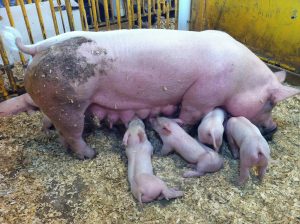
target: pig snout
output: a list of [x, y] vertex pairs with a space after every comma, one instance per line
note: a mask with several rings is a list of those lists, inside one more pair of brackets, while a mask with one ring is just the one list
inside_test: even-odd
[[273, 136], [273, 135], [277, 130], [277, 124], [271, 119], [270, 118], [267, 122], [260, 126], [258, 126], [259, 129], [261, 133], [267, 140], [271, 140]]

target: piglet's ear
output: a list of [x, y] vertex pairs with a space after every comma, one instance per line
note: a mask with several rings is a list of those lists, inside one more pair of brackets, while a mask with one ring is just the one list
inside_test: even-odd
[[286, 72], [284, 71], [277, 71], [279, 72], [274, 72], [274, 73], [276, 76], [279, 82], [283, 83], [286, 78]]
[[165, 124], [162, 129], [163, 136], [164, 135], [170, 135], [171, 133], [170, 125], [169, 124]]
[[300, 93], [300, 90], [295, 88], [282, 85], [279, 88], [275, 89], [272, 90], [272, 99], [274, 103], [277, 103], [288, 98]]
[[140, 143], [144, 143], [147, 139], [147, 137], [144, 131], [140, 130], [138, 133], [138, 138], [139, 136]]
[[123, 138], [123, 145], [126, 147], [128, 144], [129, 133], [130, 132], [126, 131]]

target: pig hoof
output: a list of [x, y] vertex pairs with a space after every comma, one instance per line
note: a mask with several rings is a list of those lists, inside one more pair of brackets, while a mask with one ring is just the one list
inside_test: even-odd
[[76, 153], [77, 158], [81, 160], [87, 159], [91, 159], [95, 157], [96, 155], [96, 154], [95, 150], [92, 149], [88, 147], [85, 148], [85, 149], [81, 151]]

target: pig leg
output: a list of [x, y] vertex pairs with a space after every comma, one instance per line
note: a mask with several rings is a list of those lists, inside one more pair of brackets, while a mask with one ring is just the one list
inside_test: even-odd
[[229, 148], [231, 152], [234, 159], [238, 159], [239, 157], [239, 151], [237, 146], [234, 140], [231, 135], [227, 135], [228, 145], [229, 143]]
[[45, 115], [44, 116], [42, 122], [43, 123], [42, 128], [42, 133], [43, 131], [46, 135], [50, 133], [50, 130], [53, 125], [50, 119]]
[[141, 206], [143, 205], [142, 198], [142, 193], [138, 186], [137, 187], [137, 183], [136, 185], [135, 183], [131, 185], [131, 189], [132, 193], [134, 196], [138, 201]]
[[258, 176], [259, 180], [262, 180], [265, 174], [267, 169], [267, 165], [263, 166], [260, 166], [259, 169]]
[[183, 175], [184, 178], [199, 177], [204, 175], [204, 173], [202, 172], [200, 172], [196, 170], [189, 170], [191, 171], [186, 171]]
[[[84, 127], [84, 112], [86, 108], [83, 105], [80, 110], [71, 106], [66, 104], [66, 106], [57, 107], [53, 110], [44, 111], [51, 120], [61, 136], [60, 139], [63, 139], [64, 144], [69, 146], [70, 148], [75, 154], [79, 159], [92, 158], [96, 155], [95, 151], [88, 147], [84, 140], [83, 141], [82, 135]], [[53, 108], [50, 105], [49, 108]]]
[[161, 151], [161, 155], [164, 156], [168, 155], [169, 154], [173, 151], [172, 147], [169, 145], [164, 144], [162, 147]]
[[240, 173], [238, 183], [239, 185], [243, 185], [248, 179], [250, 175], [249, 167], [245, 166], [241, 161], [240, 168]]
[[175, 198], [182, 197], [183, 195], [183, 191], [179, 191], [173, 188], [167, 188], [166, 185], [162, 191], [161, 196], [157, 199], [160, 200], [164, 198], [167, 200]]
[[9, 99], [0, 103], [0, 117], [9, 116], [21, 113], [22, 112], [26, 112], [31, 113], [36, 110], [38, 110], [38, 108], [36, 104], [34, 103], [32, 99], [28, 93], [27, 93], [11, 99]]

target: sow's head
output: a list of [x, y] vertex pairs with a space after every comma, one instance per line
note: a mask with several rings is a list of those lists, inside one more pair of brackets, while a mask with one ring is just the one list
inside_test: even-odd
[[276, 123], [273, 121], [271, 112], [275, 105], [279, 102], [300, 93], [300, 90], [295, 88], [283, 85], [282, 84], [286, 77], [286, 73], [283, 71], [275, 72], [275, 76], [271, 78], [263, 91], [265, 93], [261, 94], [259, 92], [255, 93], [262, 96], [261, 97], [258, 102], [253, 109], [250, 109], [250, 112], [252, 112], [252, 117], [250, 114], [249, 119], [255, 124], [256, 124], [261, 131], [263, 135], [266, 135], [274, 133], [276, 131], [277, 127]]

